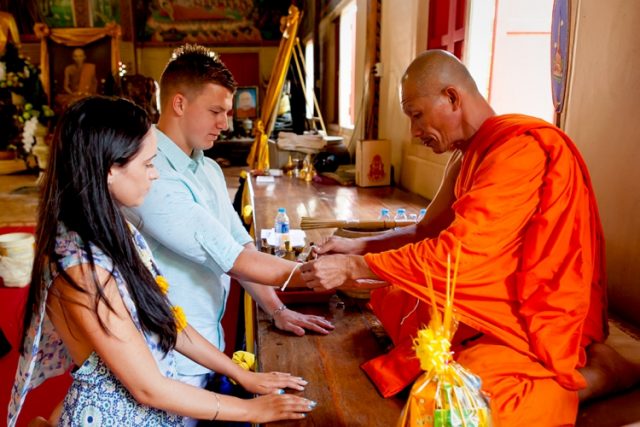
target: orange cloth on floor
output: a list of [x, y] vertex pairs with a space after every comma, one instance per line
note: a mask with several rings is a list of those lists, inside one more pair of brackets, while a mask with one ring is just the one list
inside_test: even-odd
[[[405, 321], [400, 329], [396, 324], [407, 314], [416, 300], [429, 301], [424, 271], [427, 267], [432, 275], [438, 303], [444, 302], [448, 253], [454, 255], [457, 242], [461, 241], [462, 247], [454, 304], [457, 318], [470, 327], [503, 344], [510, 352], [497, 352], [492, 370], [475, 365], [468, 368], [485, 380], [484, 389], [493, 388], [500, 378], [514, 373], [507, 371], [512, 355], [520, 355], [526, 362], [519, 363], [517, 375], [524, 378], [551, 378], [570, 393], [562, 406], [575, 415], [577, 404], [577, 391], [587, 384], [576, 368], [583, 367], [586, 359], [584, 348], [593, 341], [603, 341], [606, 335], [606, 282], [604, 266], [604, 243], [597, 207], [586, 166], [573, 143], [562, 131], [542, 120], [520, 115], [491, 117], [480, 127], [466, 148], [455, 190], [454, 221], [435, 238], [404, 246], [399, 249], [365, 256], [365, 260], [375, 274], [407, 293], [404, 302], [391, 305], [383, 301], [384, 289], [374, 293], [371, 304], [398, 347], [390, 353], [368, 362], [363, 367], [385, 396], [392, 394], [407, 386], [420, 372], [406, 356], [411, 334], [415, 336], [426, 315], [421, 313]], [[498, 401], [519, 401], [522, 409], [526, 398], [544, 399], [538, 391], [545, 387], [500, 387]], [[399, 376], [397, 369], [406, 369]]]

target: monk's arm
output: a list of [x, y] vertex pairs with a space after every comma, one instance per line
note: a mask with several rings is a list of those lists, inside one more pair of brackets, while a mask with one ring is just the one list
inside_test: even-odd
[[[545, 155], [538, 145], [523, 137], [501, 147], [483, 156], [482, 161], [471, 176], [466, 177], [467, 187], [453, 205], [455, 219], [435, 238], [424, 240], [396, 249], [377, 254], [366, 254], [365, 260], [372, 271], [382, 279], [395, 284], [410, 287], [426, 285], [424, 273], [428, 266], [437, 289], [443, 284], [442, 278], [446, 277], [448, 254], [454, 256], [460, 242], [462, 261], [460, 275], [464, 280], [481, 277], [486, 279], [488, 274], [498, 274], [495, 265], [503, 259], [505, 250], [515, 250], [523, 232], [527, 227], [528, 222], [538, 206], [540, 188], [545, 167]], [[458, 285], [463, 285], [464, 281], [459, 281]]]
[[352, 239], [346, 239], [334, 236], [330, 238], [315, 251], [319, 254], [334, 253], [345, 253], [356, 254], [377, 253], [392, 249], [396, 249], [408, 244], [435, 237], [451, 223], [455, 217], [452, 205], [455, 200], [454, 190], [457, 177], [459, 173], [462, 156], [460, 152], [456, 151], [452, 155], [448, 162], [438, 191], [430, 204], [424, 217], [418, 224], [404, 227], [371, 237]]

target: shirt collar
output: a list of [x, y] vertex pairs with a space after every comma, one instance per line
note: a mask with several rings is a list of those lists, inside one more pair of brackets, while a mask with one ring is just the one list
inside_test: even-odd
[[163, 132], [154, 125], [156, 133], [158, 145], [158, 150], [163, 153], [169, 162], [175, 170], [182, 172], [188, 169], [194, 173], [197, 171], [198, 167], [204, 164], [204, 155], [202, 150], [195, 149], [190, 157], [183, 151]]

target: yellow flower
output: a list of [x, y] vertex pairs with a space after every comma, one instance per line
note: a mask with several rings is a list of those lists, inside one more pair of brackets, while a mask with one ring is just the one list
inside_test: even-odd
[[169, 287], [168, 281], [162, 276], [161, 275], [157, 275], [155, 279], [156, 282], [162, 293], [165, 295], [167, 294]]
[[[255, 371], [255, 358], [256, 360], [255, 354], [244, 351], [235, 351], [232, 357], [232, 361], [243, 369], [249, 371]], [[233, 385], [238, 384], [234, 379], [230, 378], [229, 379]]]
[[175, 319], [177, 332], [179, 333], [185, 329], [187, 325], [187, 322], [186, 317], [183, 310], [180, 306], [173, 306], [172, 309], [173, 314]]
[[428, 372], [433, 370], [437, 374], [441, 374], [448, 369], [449, 362], [452, 360], [452, 353], [450, 350], [451, 343], [441, 328], [437, 329], [431, 325], [429, 327], [419, 330], [417, 338], [414, 341], [414, 348], [420, 361], [421, 369]]

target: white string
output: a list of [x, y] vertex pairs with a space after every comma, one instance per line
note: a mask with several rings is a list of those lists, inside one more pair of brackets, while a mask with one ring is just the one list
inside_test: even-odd
[[413, 309], [401, 319], [400, 324], [401, 326], [409, 316], [414, 312], [415, 312], [419, 304], [420, 300], [418, 299]]
[[296, 270], [302, 266], [302, 263], [296, 263], [296, 264], [292, 270], [291, 271], [288, 277], [280, 289], [280, 291], [284, 291], [288, 285], [294, 274]]

